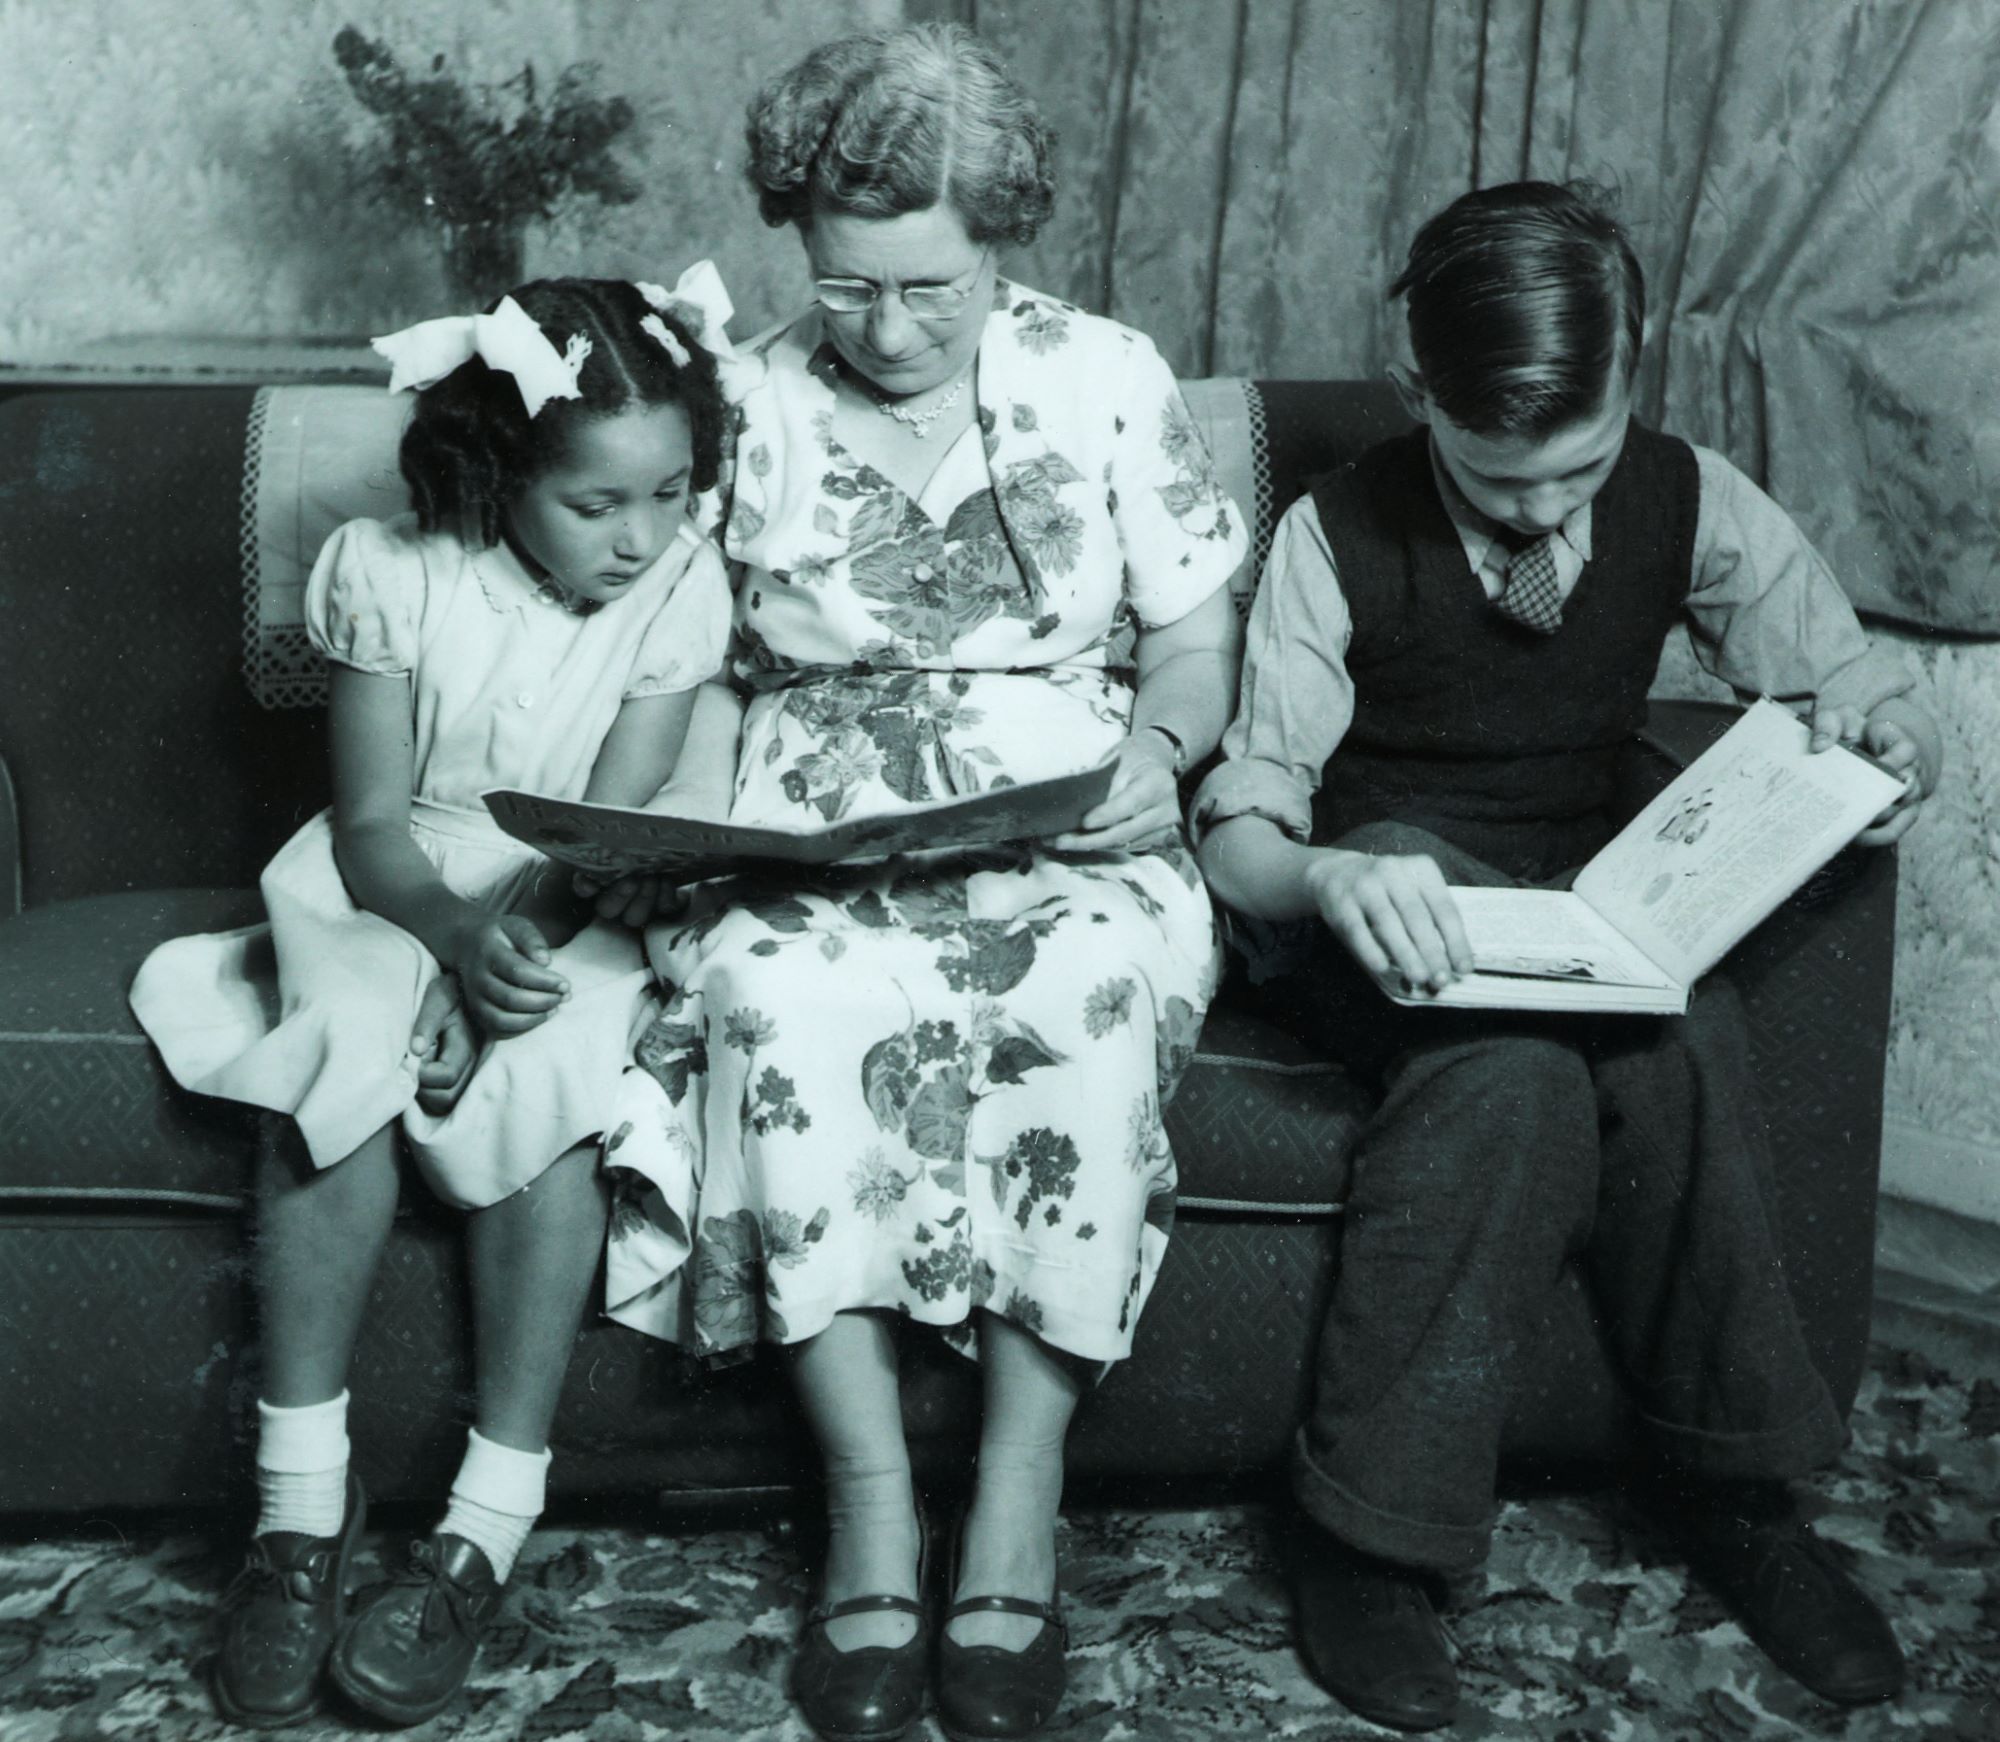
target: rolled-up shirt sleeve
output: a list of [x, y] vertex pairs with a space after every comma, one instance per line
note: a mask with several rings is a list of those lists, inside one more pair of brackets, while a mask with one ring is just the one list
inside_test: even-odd
[[1915, 673], [1894, 649], [1871, 642], [1831, 571], [1789, 515], [1724, 456], [1695, 445], [1700, 487], [1692, 586], [1686, 607], [1694, 655], [1703, 668], [1747, 698], [1763, 694], [1798, 705], [1814, 701], [1856, 705], [1864, 712], [1915, 687]]
[[1345, 664], [1352, 624], [1333, 558], [1310, 496], [1295, 504], [1279, 522], [1249, 619], [1237, 712], [1222, 741], [1222, 759], [1199, 787], [1190, 813], [1196, 837], [1225, 821], [1245, 815], [1263, 816], [1299, 842], [1310, 841], [1313, 800], [1326, 762], [1345, 735], [1354, 715], [1354, 688]]

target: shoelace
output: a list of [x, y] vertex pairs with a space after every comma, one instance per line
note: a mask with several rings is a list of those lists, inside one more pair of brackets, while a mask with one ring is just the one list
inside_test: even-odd
[[408, 1586], [429, 1585], [419, 1618], [419, 1634], [431, 1639], [449, 1630], [444, 1623], [447, 1618], [459, 1633], [468, 1635], [476, 1631], [471, 1609], [474, 1596], [454, 1580], [444, 1569], [433, 1545], [423, 1539], [412, 1544], [407, 1565], [396, 1574], [396, 1583]]
[[224, 1595], [224, 1606], [232, 1607], [268, 1589], [280, 1589], [292, 1600], [308, 1605], [318, 1599], [317, 1587], [324, 1575], [328, 1562], [329, 1550], [316, 1549], [301, 1563], [288, 1569], [279, 1568], [260, 1547], [254, 1546], [246, 1554], [245, 1563], [232, 1580]]

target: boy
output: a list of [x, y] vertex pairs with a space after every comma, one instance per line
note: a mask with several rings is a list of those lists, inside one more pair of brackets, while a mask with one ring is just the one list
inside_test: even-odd
[[1826, 1698], [1857, 1703], [1894, 1694], [1903, 1665], [1888, 1624], [1793, 1510], [1785, 1482], [1835, 1458], [1843, 1426], [1805, 1347], [1779, 1268], [1765, 1143], [1727, 975], [1710, 974], [1683, 1019], [1555, 1019], [1395, 1007], [1355, 967], [1389, 967], [1434, 990], [1471, 965], [1449, 884], [1562, 880], [1608, 839], [1614, 765], [1642, 715], [1666, 631], [1685, 617], [1702, 663], [1745, 695], [1766, 692], [1810, 709], [1814, 746], [1861, 741], [1908, 784], [1863, 840], [1898, 839], [1937, 778], [1939, 741], [1896, 662], [1870, 649], [1849, 606], [1790, 519], [1724, 459], [1631, 422], [1632, 376], [1645, 332], [1643, 276], [1627, 240], [1587, 188], [1525, 182], [1466, 195], [1421, 228], [1391, 296], [1405, 295], [1414, 365], [1392, 371], [1417, 428], [1319, 482], [1281, 521], [1251, 620], [1238, 715], [1194, 807], [1204, 871], [1229, 907], [1269, 920], [1312, 920], [1313, 960], [1282, 991], [1304, 1030], [1381, 1089], [1358, 1149], [1312, 1407], [1296, 1444], [1293, 1485], [1307, 1525], [1293, 1586], [1302, 1650], [1317, 1679], [1364, 1717], [1410, 1731], [1450, 1722], [1458, 1687], [1429, 1587], [1478, 1566], [1487, 1548], [1499, 1434], [1514, 1379], [1565, 1259], [1580, 1253], [1598, 1313], [1643, 1418], [1653, 1478], [1697, 1490], [1673, 1514], [1692, 1562], [1774, 1660]]

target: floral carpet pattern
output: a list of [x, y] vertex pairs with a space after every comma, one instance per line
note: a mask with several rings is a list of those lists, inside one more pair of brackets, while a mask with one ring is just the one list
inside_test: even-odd
[[[1841, 1471], [1816, 1488], [1819, 1529], [1851, 1550], [1863, 1579], [1886, 1601], [1911, 1662], [1911, 1685], [1898, 1703], [1846, 1713], [1823, 1705], [1767, 1665], [1710, 1598], [1688, 1586], [1670, 1550], [1636, 1520], [1602, 1498], [1539, 1498], [1506, 1505], [1486, 1576], [1451, 1615], [1467, 1695], [1453, 1741], [1751, 1742], [1792, 1737], [1988, 1742], [2000, 1724], [2000, 1385], [1959, 1382], [1918, 1356], [1880, 1351], [1855, 1412], [1853, 1444]], [[535, 1536], [465, 1696], [412, 1737], [610, 1742], [797, 1742], [808, 1735], [783, 1693], [804, 1578], [790, 1541], [749, 1529], [674, 1536], [610, 1528], [549, 1529]], [[1193, 1512], [1079, 1511], [1065, 1527], [1063, 1584], [1072, 1637], [1070, 1695], [1047, 1734], [1071, 1742], [1219, 1742], [1272, 1737], [1318, 1742], [1386, 1735], [1343, 1711], [1308, 1681], [1292, 1652], [1270, 1515], [1252, 1506]], [[212, 1604], [231, 1567], [214, 1548], [192, 1535], [129, 1535], [100, 1519], [61, 1537], [0, 1542], [0, 1733], [10, 1742], [113, 1738], [184, 1742], [228, 1734], [190, 1670], [206, 1653]], [[362, 1727], [333, 1714], [290, 1733], [305, 1739], [347, 1735]]]

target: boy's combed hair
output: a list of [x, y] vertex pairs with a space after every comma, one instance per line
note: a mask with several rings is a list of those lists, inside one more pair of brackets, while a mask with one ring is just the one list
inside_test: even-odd
[[634, 284], [619, 280], [564, 278], [537, 281], [509, 293], [561, 353], [577, 333], [590, 340], [591, 350], [577, 376], [579, 399], [550, 399], [531, 420], [513, 378], [476, 356], [420, 394], [400, 445], [399, 464], [424, 531], [450, 530], [480, 548], [500, 542], [504, 510], [527, 484], [562, 457], [571, 434], [581, 422], [617, 413], [633, 405], [681, 404], [688, 416], [692, 441], [691, 491], [711, 489], [719, 474], [727, 413], [713, 358], [672, 314], [659, 317], [680, 341], [690, 361], [682, 367], [640, 323], [655, 311]]
[[747, 113], [748, 170], [766, 223], [775, 226], [808, 220], [815, 211], [891, 218], [945, 203], [957, 214], [973, 242], [1031, 243], [1054, 204], [1054, 135], [1031, 99], [989, 47], [970, 31], [956, 25], [915, 25], [892, 31], [859, 34], [828, 42], [761, 86]]
[[1528, 181], [1487, 188], [1463, 196], [1421, 226], [1389, 295], [1405, 297], [1412, 349], [1429, 398], [1452, 423], [1475, 434], [1541, 437], [1598, 410], [1613, 379], [1628, 378], [1638, 359], [1646, 309], [1643, 273], [1625, 232], [1608, 210], [1609, 195], [1590, 184]]

